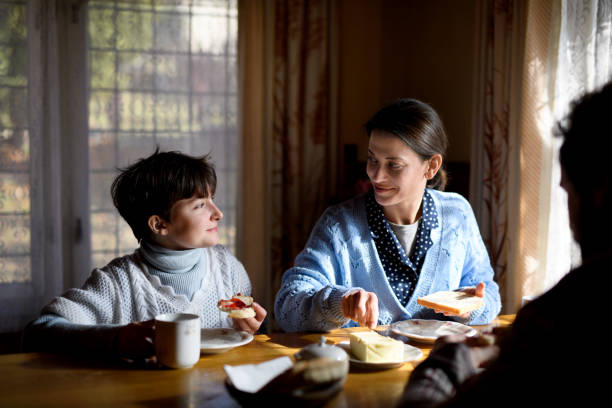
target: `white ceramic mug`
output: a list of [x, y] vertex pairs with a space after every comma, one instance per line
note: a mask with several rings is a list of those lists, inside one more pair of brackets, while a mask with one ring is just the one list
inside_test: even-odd
[[156, 316], [155, 321], [155, 342], [157, 361], [165, 366], [173, 368], [186, 368], [191, 367], [200, 359], [200, 342], [201, 336], [199, 316], [194, 314], [178, 313], [170, 313]]

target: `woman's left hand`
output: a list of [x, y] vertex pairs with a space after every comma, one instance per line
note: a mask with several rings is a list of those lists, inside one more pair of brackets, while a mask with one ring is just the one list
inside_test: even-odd
[[[484, 297], [485, 293], [485, 284], [481, 281], [476, 287], [472, 287], [461, 289], [461, 291], [471, 296]], [[445, 312], [435, 309], [435, 313], [442, 313], [446, 316], [457, 316], [456, 314]], [[470, 312], [467, 312], [458, 316], [465, 318], [469, 317]]]
[[255, 312], [256, 313], [254, 317], [237, 319], [233, 319], [234, 327], [235, 329], [248, 332], [248, 333], [253, 334], [258, 330], [267, 314], [267, 312], [262, 306], [255, 302], [253, 302], [252, 306]]

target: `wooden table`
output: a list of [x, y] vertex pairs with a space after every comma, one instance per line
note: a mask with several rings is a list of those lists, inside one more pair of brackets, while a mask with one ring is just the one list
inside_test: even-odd
[[[223, 370], [224, 364], [235, 365], [262, 362], [286, 355], [290, 356], [306, 345], [317, 341], [321, 334], [311, 333], [276, 333], [269, 335], [257, 335], [252, 343], [218, 355], [203, 355], [192, 369], [172, 370], [130, 365], [126, 363], [108, 363], [79, 361], [62, 356], [38, 353], [0, 355], [0, 407], [88, 407], [95, 406], [130, 407], [238, 407], [238, 403], [229, 393], [225, 385], [226, 376]], [[410, 374], [419, 361], [404, 364], [401, 368], [379, 371], [350, 372], [342, 391], [327, 403], [328, 407], [374, 406], [394, 406], [399, 399]], [[333, 343], [348, 339], [348, 332], [365, 329], [356, 328], [352, 329], [340, 329], [324, 334]], [[500, 316], [493, 325], [509, 326], [514, 316]], [[431, 346], [413, 344], [423, 349], [424, 357], [429, 354]], [[488, 326], [476, 326], [480, 329]]]

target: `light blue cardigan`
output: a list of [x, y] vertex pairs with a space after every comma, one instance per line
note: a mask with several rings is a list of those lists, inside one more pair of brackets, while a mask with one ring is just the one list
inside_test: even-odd
[[286, 331], [324, 331], [357, 324], [342, 315], [341, 298], [348, 290], [358, 287], [377, 294], [379, 306], [379, 324], [389, 324], [395, 321], [417, 318], [445, 320], [449, 319], [417, 304], [417, 298], [438, 291], [474, 286], [480, 282], [485, 282], [485, 306], [470, 313], [468, 320], [457, 317], [451, 319], [468, 324], [487, 324], [497, 316], [501, 308], [498, 284], [493, 281], [493, 271], [470, 204], [461, 195], [427, 189], [435, 203], [439, 226], [431, 231], [432, 246], [427, 252], [414, 293], [405, 307], [399, 303], [386, 277], [367, 223], [365, 204], [365, 196], [360, 196], [327, 209], [316, 224], [305, 247], [296, 258], [294, 266], [285, 272], [275, 303], [275, 317], [280, 327]]

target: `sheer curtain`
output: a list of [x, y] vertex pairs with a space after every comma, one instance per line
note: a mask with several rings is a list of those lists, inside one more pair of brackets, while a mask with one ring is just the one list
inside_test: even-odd
[[542, 148], [542, 166], [539, 202], [540, 226], [536, 236], [540, 250], [536, 252], [527, 270], [522, 293], [529, 295], [537, 295], [549, 289], [573, 267], [580, 263], [579, 249], [571, 236], [568, 219], [566, 193], [560, 186], [560, 168], [557, 155], [562, 139], [550, 136], [557, 121], [562, 120], [569, 112], [572, 101], [586, 92], [594, 90], [612, 79], [612, 2], [608, 0], [565, 0], [553, 3], [550, 9], [550, 38], [544, 59], [540, 53], [540, 61], [546, 61], [540, 76], [541, 89], [533, 89], [541, 102], [538, 121]]
[[0, 110], [0, 331], [15, 331], [20, 329], [26, 321], [37, 313], [45, 302], [62, 289], [65, 265], [62, 242], [65, 231], [62, 218], [61, 155], [60, 90], [58, 84], [60, 79], [58, 38], [65, 17], [54, 0], [46, 1], [0, 1]]
[[504, 2], [488, 0], [481, 3], [481, 49], [479, 98], [481, 102], [477, 114], [478, 132], [474, 143], [471, 188], [471, 198], [500, 286], [505, 313], [514, 313], [520, 306], [524, 295], [537, 295], [550, 288], [581, 259], [569, 229], [565, 192], [559, 187], [560, 173], [558, 161], [559, 139], [553, 136], [555, 123], [568, 112], [570, 101], [586, 91], [591, 90], [611, 79], [611, 0], [549, 0]]

